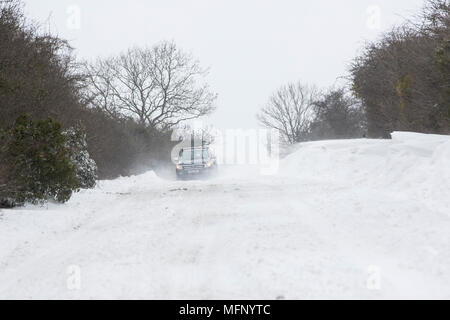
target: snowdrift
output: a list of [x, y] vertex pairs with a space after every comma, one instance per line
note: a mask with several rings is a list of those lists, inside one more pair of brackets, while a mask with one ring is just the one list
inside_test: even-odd
[[306, 182], [315, 183], [322, 183], [326, 182], [342, 184], [346, 186], [352, 185], [356, 188], [364, 186], [374, 188], [387, 189], [394, 193], [403, 193], [416, 198], [420, 198], [428, 204], [430, 208], [450, 215], [450, 136], [432, 135], [404, 132], [394, 132], [392, 140], [342, 140], [315, 142], [300, 144], [295, 152], [282, 161], [280, 172], [281, 176], [293, 176]]

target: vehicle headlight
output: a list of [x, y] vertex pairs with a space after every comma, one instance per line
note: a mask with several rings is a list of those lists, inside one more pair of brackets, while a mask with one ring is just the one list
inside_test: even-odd
[[180, 164], [177, 164], [176, 167], [177, 170], [182, 170], [183, 168], [184, 167]]
[[212, 167], [212, 163], [210, 162], [209, 162], [205, 164], [205, 167], [208, 168]]

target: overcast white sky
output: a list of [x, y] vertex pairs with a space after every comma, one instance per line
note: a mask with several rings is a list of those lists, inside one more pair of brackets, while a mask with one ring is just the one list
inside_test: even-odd
[[[134, 45], [145, 46], [164, 40], [173, 40], [186, 51], [192, 52], [204, 67], [210, 67], [209, 82], [213, 90], [219, 94], [218, 109], [209, 121], [220, 128], [250, 128], [256, 126], [255, 115], [273, 91], [286, 82], [299, 80], [322, 87], [334, 85], [338, 77], [344, 76], [351, 60], [361, 48], [365, 41], [374, 39], [383, 31], [402, 21], [419, 10], [423, 4], [423, 0], [333, 0], [126, 0], [25, 0], [28, 17], [46, 23], [54, 33], [69, 40], [80, 58], [91, 59], [118, 53]], [[80, 11], [79, 26], [73, 17]]]

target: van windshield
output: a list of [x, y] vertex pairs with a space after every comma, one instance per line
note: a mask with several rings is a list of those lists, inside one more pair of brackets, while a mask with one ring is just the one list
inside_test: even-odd
[[202, 159], [206, 160], [209, 159], [209, 154], [208, 150], [203, 150], [199, 149], [199, 150], [184, 150], [181, 158], [183, 162], [189, 162], [192, 160], [192, 156], [193, 154], [194, 161], [202, 160]]

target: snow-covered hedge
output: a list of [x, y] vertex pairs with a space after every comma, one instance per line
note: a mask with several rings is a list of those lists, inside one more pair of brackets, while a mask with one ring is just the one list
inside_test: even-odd
[[35, 203], [52, 199], [62, 203], [69, 200], [73, 192], [78, 190], [80, 185], [76, 176], [75, 167], [71, 162], [69, 151], [65, 144], [66, 139], [62, 131], [60, 123], [51, 119], [42, 120], [35, 122], [26, 114], [19, 116], [12, 128], [3, 133], [3, 141], [0, 152], [2, 161], [0, 168], [3, 172], [0, 187], [0, 207], [10, 207], [28, 202]]
[[90, 156], [88, 152], [88, 148], [86, 138], [86, 133], [80, 124], [65, 131], [64, 134], [67, 139], [66, 145], [69, 151], [72, 164], [75, 166], [77, 179], [79, 180], [81, 188], [86, 189], [93, 188], [96, 184], [98, 177], [97, 173], [98, 169], [96, 163]]
[[29, 202], [33, 203], [42, 202], [52, 199], [63, 203], [69, 200], [74, 192], [76, 192], [81, 188], [94, 188], [97, 178], [97, 167], [95, 162], [91, 159], [87, 150], [86, 135], [81, 126], [76, 126], [64, 132], [60, 123], [50, 119], [34, 122], [26, 113], [18, 118], [14, 126], [8, 130], [3, 130], [0, 134], [1, 138], [0, 142], [0, 208], [9, 208]]

